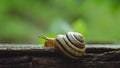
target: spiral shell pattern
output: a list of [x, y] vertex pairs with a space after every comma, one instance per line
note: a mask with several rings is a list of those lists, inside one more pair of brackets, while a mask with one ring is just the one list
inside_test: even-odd
[[58, 35], [56, 39], [56, 43], [55, 47], [58, 49], [60, 49], [58, 50], [62, 52], [62, 53], [70, 58], [75, 59], [77, 59], [81, 56], [85, 54], [85, 48], [86, 50], [85, 45], [85, 44], [83, 36], [79, 33], [75, 32], [69, 32], [65, 35]]

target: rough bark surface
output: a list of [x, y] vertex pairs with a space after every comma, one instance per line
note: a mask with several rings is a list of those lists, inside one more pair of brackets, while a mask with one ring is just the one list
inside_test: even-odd
[[108, 68], [106, 67], [111, 68], [118, 68], [120, 67], [119, 63], [120, 65], [120, 45], [93, 45], [95, 44], [91, 45], [86, 45], [87, 49], [86, 51], [86, 55], [82, 56], [79, 60], [72, 60], [65, 57], [58, 53], [52, 48], [41, 47], [40, 45], [23, 45], [7, 44], [1, 44], [0, 47], [0, 68]]

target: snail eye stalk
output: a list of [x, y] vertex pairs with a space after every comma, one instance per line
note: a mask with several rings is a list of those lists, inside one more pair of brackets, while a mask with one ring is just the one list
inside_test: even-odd
[[48, 37], [42, 34], [40, 34], [39, 37], [43, 39], [48, 40]]

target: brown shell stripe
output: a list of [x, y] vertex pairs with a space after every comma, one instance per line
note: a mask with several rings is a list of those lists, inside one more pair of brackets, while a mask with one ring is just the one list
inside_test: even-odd
[[79, 44], [76, 44], [71, 40], [70, 39], [67, 33], [66, 36], [71, 43], [75, 46], [81, 49], [83, 49], [83, 47], [81, 45], [84, 45], [80, 43], [82, 42], [79, 42]]
[[76, 49], [77, 51], [81, 51], [80, 52], [85, 50], [85, 48], [82, 49], [77, 47], [70, 42], [66, 36], [64, 37], [66, 38], [64, 38], [69, 46], [74, 49]]
[[[80, 44], [84, 46], [85, 43], [82, 43], [85, 41], [81, 42], [82, 40], [82, 36], [81, 36], [77, 34], [73, 33], [71, 34], [75, 39], [77, 42], [78, 40]], [[79, 38], [78, 39], [78, 37], [79, 37]]]
[[[81, 56], [83, 51], [84, 51], [84, 49], [80, 49], [77, 51], [82, 50], [79, 52], [75, 51], [74, 49], [77, 49], [77, 47], [73, 49], [70, 47], [68, 46], [70, 45], [67, 45], [63, 38], [66, 38], [66, 36], [62, 36], [62, 38], [60, 35], [59, 40], [60, 41], [63, 46], [64, 44], [64, 46], [68, 52], [69, 52], [77, 56]], [[67, 42], [69, 42], [68, 40]], [[73, 46], [74, 46], [74, 45], [73, 44]]]
[[73, 48], [72, 46], [75, 46], [73, 45], [68, 44], [69, 41], [65, 40], [65, 37], [63, 37], [63, 39], [68, 46], [75, 51], [81, 53], [81, 51], [76, 49], [78, 47]]
[[76, 39], [82, 43], [84, 43], [84, 40], [81, 34], [81, 37], [79, 34], [75, 33], [73, 34]]
[[85, 44], [83, 40], [78, 39], [78, 38], [75, 34], [75, 32], [73, 35], [76, 39], [77, 40], [80, 42], [81, 42], [81, 47], [84, 48], [85, 46]]
[[[60, 45], [64, 51], [65, 52], [67, 52], [67, 54], [71, 55], [67, 57], [74, 57], [74, 59], [77, 58], [79, 58], [79, 56], [77, 56], [69, 52], [64, 46], [65, 45], [61, 45], [63, 44], [59, 41], [60, 40], [56, 38], [56, 40], [59, 44], [58, 47]], [[60, 48], [60, 50], [61, 50], [61, 49]]]

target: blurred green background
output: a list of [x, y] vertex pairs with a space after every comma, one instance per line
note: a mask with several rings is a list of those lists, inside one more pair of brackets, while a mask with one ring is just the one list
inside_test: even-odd
[[87, 43], [94, 43], [107, 44], [111, 43], [118, 44], [120, 43], [120, 5], [120, 0], [0, 0], [0, 43], [7, 43], [26, 44], [37, 44], [42, 43], [43, 40], [42, 40], [37, 37], [41, 34], [44, 34], [50, 37], [54, 37], [59, 34], [64, 34], [69, 31], [76, 31], [82, 33], [85, 37]]

